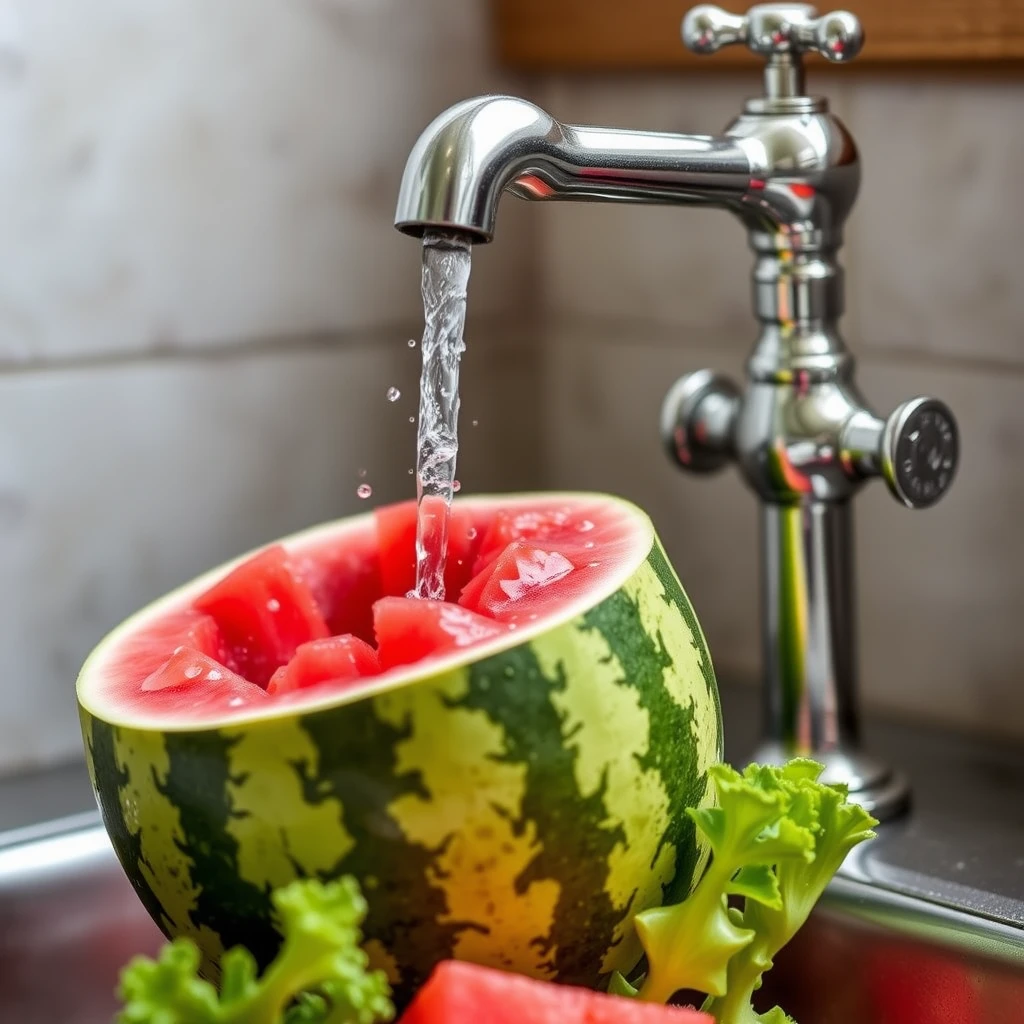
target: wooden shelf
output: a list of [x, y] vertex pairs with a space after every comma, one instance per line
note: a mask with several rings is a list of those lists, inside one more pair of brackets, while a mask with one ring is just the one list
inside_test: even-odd
[[[756, 60], [744, 47], [727, 47], [712, 57], [696, 57], [683, 48], [678, 31], [688, 3], [677, 0], [493, 0], [499, 58], [509, 67], [536, 70], [634, 70], [699, 66], [707, 69], [749, 66]], [[1024, 0], [853, 0], [846, 6], [860, 17], [867, 39], [863, 52], [850, 67], [875, 67], [879, 65], [980, 64], [995, 62], [1024, 69]], [[729, 6], [738, 12], [746, 9], [741, 5]], [[819, 5], [819, 11], [834, 9]]]

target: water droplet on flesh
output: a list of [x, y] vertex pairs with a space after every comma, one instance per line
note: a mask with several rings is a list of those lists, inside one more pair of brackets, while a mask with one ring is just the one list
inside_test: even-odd
[[467, 531], [467, 538], [471, 540], [476, 538], [478, 532], [475, 527], [469, 527]]
[[183, 675], [188, 679], [196, 679], [202, 672], [202, 666], [195, 664], [191, 664], [183, 669]]
[[278, 612], [281, 606], [279, 601], [275, 598], [270, 598], [267, 602], [266, 608], [271, 612]]
[[579, 532], [588, 532], [594, 528], [594, 524], [592, 521], [584, 519], [578, 524], [578, 528]]
[[401, 392], [397, 387], [391, 386], [387, 389], [386, 396], [388, 401], [394, 403], [401, 397]]
[[207, 679], [212, 682], [220, 681], [223, 677], [223, 674], [219, 670], [211, 669], [207, 674]]
[[238, 707], [245, 703], [243, 697], [234, 697], [229, 700], [228, 705], [231, 707]]
[[368, 498], [372, 495], [372, 488], [367, 482], [359, 485], [356, 491], [358, 497], [364, 500]]

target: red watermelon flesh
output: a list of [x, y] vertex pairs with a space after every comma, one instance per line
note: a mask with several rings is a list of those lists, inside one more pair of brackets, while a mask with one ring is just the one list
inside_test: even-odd
[[[544, 628], [544, 619], [593, 605], [593, 594], [637, 558], [636, 543], [650, 544], [646, 530], [638, 532], [635, 511], [601, 495], [458, 499], [453, 508], [445, 602], [406, 598], [414, 583], [416, 506], [412, 501], [379, 509], [372, 515], [321, 527], [259, 551], [220, 576], [209, 574], [161, 604], [159, 613], [145, 611], [125, 625], [126, 637], [105, 672], [105, 693], [121, 706], [165, 720], [176, 715], [187, 720], [228, 717], [269, 700], [305, 704], [374, 684], [391, 673], [411, 673], [422, 663], [462, 657], [468, 648], [509, 643]], [[471, 580], [469, 570], [485, 556], [486, 566]]]
[[458, 602], [462, 606], [500, 621], [517, 623], [537, 617], [554, 594], [574, 588], [579, 579], [580, 565], [561, 552], [548, 546], [541, 547], [528, 540], [518, 540], [511, 543], [464, 588]]
[[184, 647], [203, 653], [223, 663], [227, 662], [226, 646], [217, 624], [211, 616], [187, 607], [179, 612], [172, 613], [153, 623], [152, 628], [143, 633], [137, 633], [132, 636], [122, 655], [122, 671], [141, 680], [149, 676], [166, 662], [169, 655]]
[[[380, 554], [381, 587], [383, 595], [405, 597], [415, 588], [416, 568], [417, 503], [413, 500], [376, 509], [374, 513]], [[456, 504], [452, 506], [448, 529], [447, 557], [444, 572], [445, 598], [450, 601], [456, 600], [462, 588], [472, 575], [476, 550], [479, 544], [480, 534], [470, 510]], [[423, 503], [429, 534], [439, 534], [444, 508], [444, 500], [436, 496], [424, 496]]]
[[663, 1005], [603, 994], [578, 987], [551, 983], [461, 961], [447, 960], [437, 966], [401, 1018], [399, 1024], [715, 1024], [710, 1016], [691, 1009]]
[[299, 645], [329, 635], [328, 628], [309, 587], [297, 574], [289, 562], [287, 553], [282, 545], [273, 545], [245, 562], [195, 601], [195, 609], [208, 614], [215, 620], [225, 638], [228, 661], [242, 676], [264, 688], [276, 669], [290, 660]]
[[184, 708], [194, 713], [224, 708], [241, 709], [267, 702], [270, 698], [262, 688], [238, 675], [204, 653], [185, 647], [180, 647], [167, 661], [142, 681], [136, 701], [179, 711]]
[[425, 599], [394, 597], [384, 597], [373, 605], [380, 663], [384, 670], [417, 662], [433, 655], [443, 654], [508, 634], [507, 627], [456, 604]]
[[268, 694], [279, 694], [307, 688], [329, 682], [340, 684], [379, 674], [381, 668], [376, 651], [364, 641], [349, 634], [310, 641], [299, 646], [291, 660], [274, 672], [266, 688]]
[[543, 508], [521, 509], [505, 509], [498, 512], [488, 526], [480, 542], [472, 573], [474, 577], [491, 563], [515, 540], [530, 540], [541, 546], [548, 545], [567, 554], [578, 549], [583, 553], [597, 544], [588, 545], [589, 535], [596, 527], [595, 520], [568, 505], [555, 505]]

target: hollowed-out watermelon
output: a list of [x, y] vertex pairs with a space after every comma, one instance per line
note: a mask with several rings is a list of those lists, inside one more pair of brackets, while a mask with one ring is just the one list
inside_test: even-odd
[[456, 958], [591, 987], [636, 963], [641, 951], [630, 922], [635, 911], [685, 895], [705, 857], [684, 809], [706, 801], [707, 768], [721, 757], [720, 713], [712, 668], [698, 623], [646, 515], [628, 503], [598, 494], [459, 499], [455, 507], [454, 549], [463, 563], [446, 602], [409, 600], [413, 503], [318, 527], [215, 570], [135, 615], [101, 642], [82, 670], [77, 689], [90, 770], [103, 817], [122, 864], [148, 910], [167, 934], [192, 936], [211, 965], [222, 950], [242, 943], [265, 963], [277, 949], [269, 892], [297, 877], [355, 875], [369, 899], [368, 951], [393, 979], [401, 1005], [441, 959]]

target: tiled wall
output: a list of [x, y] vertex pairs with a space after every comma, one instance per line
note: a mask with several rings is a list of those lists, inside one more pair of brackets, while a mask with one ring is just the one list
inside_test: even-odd
[[[1024, 83], [944, 77], [844, 76], [839, 72], [818, 80], [859, 142], [865, 175], [844, 251], [848, 311], [841, 327], [858, 359], [860, 384], [880, 412], [917, 393], [933, 393], [953, 406], [962, 430], [962, 467], [954, 488], [937, 508], [916, 514], [899, 508], [877, 481], [856, 500], [863, 692], [867, 703], [901, 715], [940, 720], [967, 728], [1024, 738], [1024, 628], [1024, 536], [1020, 527], [1024, 493], [1024, 212], [1016, 198], [1018, 169], [1024, 161]], [[701, 615], [720, 674], [755, 676], [758, 667], [756, 505], [732, 470], [710, 479], [684, 476], [668, 464], [660, 449], [656, 414], [668, 386], [680, 373], [710, 365], [738, 376], [756, 333], [749, 309], [750, 258], [743, 229], [721, 212], [554, 205], [543, 222], [546, 337], [547, 483], [556, 486], [594, 486], [622, 491], [650, 508]], [[756, 78], [709, 77], [552, 79], [538, 95], [563, 120], [713, 133], [735, 116]]]
[[[80, 749], [73, 687], [77, 669], [93, 643], [124, 615], [205, 567], [277, 535], [363, 506], [355, 492], [363, 467], [377, 500], [409, 495], [417, 353], [405, 344], [419, 329], [419, 247], [390, 227], [398, 181], [409, 147], [437, 110], [469, 93], [510, 86], [487, 65], [483, 6], [475, 0], [150, 0], [0, 0], [0, 498], [0, 772], [76, 754]], [[510, 436], [516, 401], [536, 382], [531, 331], [515, 329], [530, 289], [529, 212], [523, 206], [503, 217], [503, 246], [481, 250], [475, 262], [464, 411], [481, 425], [466, 432], [461, 470], [467, 488], [487, 489], [498, 474], [513, 487], [535, 484], [538, 446], [527, 424]], [[394, 406], [384, 398], [390, 384], [404, 393]]]
[[[747, 77], [510, 80], [489, 65], [485, 3], [474, 0], [93, 0], [0, 0], [0, 240], [0, 772], [78, 753], [72, 681], [86, 651], [120, 617], [206, 566], [291, 529], [357, 509], [358, 470], [365, 467], [377, 501], [408, 494], [417, 354], [404, 343], [419, 330], [418, 247], [390, 228], [398, 178], [411, 142], [434, 113], [461, 96], [493, 89], [523, 90], [564, 119], [711, 132], [732, 117], [752, 83]], [[1024, 491], [1024, 302], [1017, 247], [1024, 218], [1012, 203], [1024, 146], [1021, 85], [832, 76], [827, 87], [861, 143], [867, 173], [846, 253], [850, 311], [845, 321], [865, 389], [882, 410], [917, 391], [933, 391], [953, 404], [963, 427], [964, 467], [953, 494], [929, 514], [903, 512], [877, 484], [858, 500], [864, 691], [876, 706], [1024, 736], [1022, 547], [1016, 513]], [[709, 364], [738, 373], [752, 338], [744, 231], [721, 213], [564, 204], [540, 208], [505, 202], [496, 244], [475, 251], [463, 401], [464, 445], [460, 474], [468, 489], [587, 486], [626, 493], [651, 508], [704, 621], [721, 674], [754, 675], [757, 663], [755, 504], [731, 472], [708, 480], [681, 477], [661, 456], [655, 419], [666, 386], [683, 371]], [[383, 396], [390, 384], [404, 393], [393, 406]]]

